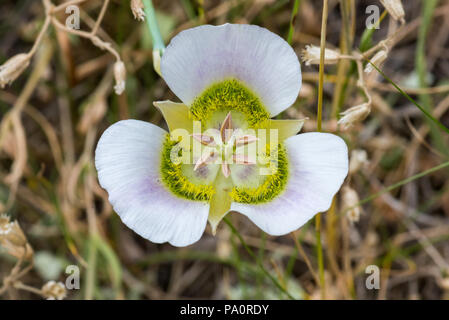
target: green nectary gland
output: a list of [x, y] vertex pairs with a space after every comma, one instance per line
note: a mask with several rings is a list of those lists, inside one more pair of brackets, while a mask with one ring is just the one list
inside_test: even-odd
[[285, 148], [280, 145], [278, 145], [277, 160], [272, 158], [272, 161], [277, 161], [277, 169], [276, 173], [269, 175], [263, 183], [263, 184], [256, 188], [240, 188], [234, 187], [231, 193], [231, 198], [236, 202], [250, 204], [266, 203], [272, 200], [284, 190], [287, 183], [288, 175], [288, 162]]
[[261, 122], [270, 118], [269, 114], [255, 94], [254, 94], [240, 82], [234, 79], [230, 79], [213, 85], [206, 89], [202, 95], [195, 99], [190, 107], [190, 111], [194, 119], [204, 122], [208, 120], [214, 112], [222, 110], [231, 111], [239, 111], [245, 115], [250, 126], [254, 126]]
[[[204, 91], [204, 93], [196, 99], [190, 107], [190, 111], [194, 120], [201, 121], [204, 125], [216, 111], [238, 111], [244, 115], [250, 127], [254, 128], [258, 128], [270, 118], [270, 116], [257, 97], [247, 88], [237, 80], [231, 79], [213, 85]], [[182, 173], [181, 164], [176, 164], [172, 162], [170, 156], [172, 148], [179, 142], [171, 141], [169, 133], [163, 145], [161, 164], [162, 181], [169, 190], [179, 197], [196, 201], [209, 201], [217, 190], [214, 185], [203, 185], [191, 183]], [[288, 162], [285, 149], [280, 144], [278, 148], [277, 170], [274, 174], [268, 175], [264, 182], [257, 188], [241, 188], [234, 187], [230, 193], [232, 199], [236, 202], [251, 204], [255, 204], [269, 202], [281, 193], [285, 188], [288, 176]]]
[[171, 141], [168, 133], [166, 139], [163, 145], [161, 165], [162, 180], [167, 188], [177, 196], [191, 200], [200, 201], [209, 201], [215, 192], [215, 187], [211, 185], [200, 185], [191, 183], [182, 173], [181, 164], [176, 164], [172, 162], [170, 157], [172, 148], [179, 142], [175, 141]]

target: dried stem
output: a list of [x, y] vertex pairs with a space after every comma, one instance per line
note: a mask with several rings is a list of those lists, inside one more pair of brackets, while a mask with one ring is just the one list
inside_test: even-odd
[[114, 55], [117, 61], [121, 61], [121, 60], [120, 56], [116, 50], [112, 48], [111, 44], [102, 40], [97, 36], [89, 32], [79, 30], [71, 29], [67, 27], [60, 22], [54, 17], [52, 17], [52, 22], [55, 27], [62, 31], [82, 37], [88, 39], [96, 46], [103, 50], [107, 50], [109, 52]]
[[55, 6], [51, 9], [50, 13], [53, 14], [66, 9], [68, 6], [73, 5], [79, 4], [88, 1], [86, 0], [70, 0], [72, 1], [68, 1], [57, 6]]
[[109, 0], [105, 0], [102, 7], [99, 15], [97, 19], [93, 28], [92, 27], [91, 35], [95, 35], [96, 34], [101, 23], [103, 19], [109, 3]]
[[[317, 126], [318, 132], [322, 131], [322, 119], [323, 97], [324, 76], [325, 56], [326, 32], [327, 27], [328, 5], [328, 0], [323, 0], [323, 8], [322, 19], [321, 32], [320, 55], [319, 80], [318, 99]], [[326, 295], [325, 288], [324, 265], [323, 256], [323, 251], [321, 241], [321, 213], [317, 213], [315, 220], [315, 225], [317, 245], [317, 254], [320, 278], [321, 296], [322, 299], [325, 299]]]

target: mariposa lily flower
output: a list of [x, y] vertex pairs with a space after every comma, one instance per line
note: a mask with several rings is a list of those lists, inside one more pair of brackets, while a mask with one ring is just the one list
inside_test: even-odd
[[[230, 211], [237, 211], [246, 216], [265, 232], [272, 235], [282, 235], [298, 229], [316, 214], [329, 208], [333, 197], [339, 189], [348, 172], [348, 159], [346, 143], [338, 136], [324, 133], [307, 133], [297, 135], [305, 120], [275, 120], [271, 119], [294, 103], [301, 87], [301, 67], [295, 52], [282, 38], [263, 28], [251, 25], [226, 24], [219, 26], [205, 25], [184, 31], [174, 37], [162, 56], [161, 73], [170, 89], [181, 99], [182, 103], [166, 101], [154, 103], [165, 117], [170, 133], [150, 123], [134, 120], [120, 121], [109, 127], [101, 137], [96, 150], [95, 161], [101, 186], [106, 189], [113, 207], [126, 225], [143, 237], [157, 243], [168, 242], [175, 246], [186, 246], [199, 240], [209, 222], [214, 234], [220, 220]], [[197, 145], [199, 152], [193, 152]]]

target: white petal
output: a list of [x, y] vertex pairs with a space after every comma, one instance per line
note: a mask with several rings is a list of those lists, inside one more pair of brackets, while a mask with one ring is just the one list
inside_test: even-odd
[[321, 133], [305, 133], [286, 139], [284, 143], [287, 151], [289, 163], [289, 177], [285, 191], [271, 202], [263, 204], [252, 205], [237, 203], [232, 204], [231, 209], [244, 214], [260, 228], [271, 235], [283, 235], [298, 229], [319, 212], [323, 212], [329, 209], [333, 197], [340, 188], [348, 172], [348, 156], [347, 147], [344, 141], [336, 135]]
[[240, 80], [257, 94], [273, 117], [293, 104], [297, 97], [301, 86], [301, 70], [299, 60], [291, 46], [279, 36], [266, 29], [253, 25], [225, 24], [220, 26], [205, 25], [183, 31], [173, 38], [164, 53], [161, 63], [161, 69], [163, 77], [171, 89], [185, 104], [190, 105], [196, 97], [212, 84], [232, 77]]
[[196, 242], [204, 232], [207, 221], [209, 207], [207, 203], [182, 199], [175, 196], [162, 185], [160, 174], [161, 147], [167, 132], [156, 126], [146, 122], [134, 120], [119, 121], [105, 131], [100, 139], [96, 150], [95, 161], [101, 186], [108, 191], [110, 202], [124, 223], [144, 238], [157, 243], [169, 242], [176, 246], [185, 246]]

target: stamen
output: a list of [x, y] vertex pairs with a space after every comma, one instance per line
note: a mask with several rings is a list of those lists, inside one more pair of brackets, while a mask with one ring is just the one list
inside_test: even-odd
[[198, 160], [195, 165], [194, 170], [195, 171], [199, 168], [215, 160], [216, 156], [216, 154], [214, 150], [210, 150], [212, 151], [207, 151], [202, 154], [202, 155]]
[[239, 154], [234, 154], [233, 157], [234, 162], [237, 164], [249, 165], [253, 165], [257, 163], [256, 162], [252, 160], [247, 156]]
[[220, 131], [223, 143], [227, 143], [232, 134], [232, 121], [231, 112], [229, 112], [225, 118], [221, 126]]
[[255, 142], [259, 140], [260, 139], [255, 136], [251, 135], [245, 135], [238, 137], [236, 140], [236, 146], [242, 146]]
[[208, 146], [212, 146], [210, 147], [216, 146], [216, 143], [213, 137], [211, 136], [200, 134], [192, 134], [192, 137], [196, 140], [200, 142], [202, 144]]

